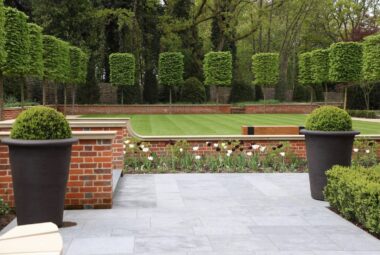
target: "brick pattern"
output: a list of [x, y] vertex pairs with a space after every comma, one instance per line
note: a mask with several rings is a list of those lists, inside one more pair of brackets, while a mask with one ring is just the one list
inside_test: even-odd
[[23, 110], [20, 108], [6, 108], [8, 109], [4, 109], [2, 115], [2, 120], [8, 120], [17, 118], [17, 117]]
[[[94, 139], [92, 140], [80, 140], [77, 144], [73, 145], [68, 185], [65, 200], [65, 207], [69, 209], [100, 208], [112, 208], [112, 181], [113, 155], [112, 140], [108, 139]], [[9, 159], [8, 147], [0, 143], [0, 196], [12, 207], [14, 207], [14, 201], [12, 181]]]

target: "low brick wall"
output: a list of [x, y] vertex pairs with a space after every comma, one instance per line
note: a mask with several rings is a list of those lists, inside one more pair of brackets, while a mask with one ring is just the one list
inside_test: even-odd
[[23, 111], [22, 109], [17, 107], [18, 108], [5, 108], [3, 111], [2, 116], [2, 120], [9, 120], [17, 118], [18, 115]]
[[[113, 163], [112, 142], [116, 134], [113, 130], [108, 132], [74, 132], [74, 136], [80, 139], [78, 143], [73, 145], [72, 151], [72, 155], [65, 201], [65, 208], [72, 209], [95, 208], [112, 208], [112, 179]], [[12, 207], [14, 207], [14, 201], [12, 180], [10, 167], [8, 146], [0, 143], [0, 196]], [[1, 137], [8, 137], [10, 132], [2, 132]]]
[[279, 104], [275, 105], [249, 105], [245, 106], [245, 113], [248, 114], [263, 114], [267, 113], [274, 114], [307, 114], [311, 112], [315, 109], [319, 107], [321, 105], [315, 104]]

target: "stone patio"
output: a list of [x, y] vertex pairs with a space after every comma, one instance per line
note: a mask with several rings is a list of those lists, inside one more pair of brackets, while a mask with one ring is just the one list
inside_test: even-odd
[[121, 179], [115, 195], [114, 209], [110, 210], [65, 211], [65, 221], [77, 222], [77, 226], [61, 229], [64, 240], [66, 255], [113, 254], [168, 255], [312, 255], [380, 255], [380, 241], [360, 229], [329, 210], [327, 203], [312, 200], [309, 193], [308, 174], [182, 174], [166, 175], [128, 175]]

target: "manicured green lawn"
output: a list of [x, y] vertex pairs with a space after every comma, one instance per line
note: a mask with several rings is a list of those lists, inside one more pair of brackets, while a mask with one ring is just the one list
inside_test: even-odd
[[[187, 114], [175, 115], [119, 115], [84, 115], [81, 117], [103, 117], [107, 118], [124, 117], [131, 117], [132, 125], [136, 132], [142, 135], [236, 135], [240, 134], [242, 125], [294, 125], [303, 126], [307, 115], [297, 114], [243, 114], [239, 115], [229, 114], [197, 114], [191, 115]], [[359, 130], [364, 134], [380, 134], [380, 123], [375, 123], [360, 121], [353, 121], [355, 130]]]

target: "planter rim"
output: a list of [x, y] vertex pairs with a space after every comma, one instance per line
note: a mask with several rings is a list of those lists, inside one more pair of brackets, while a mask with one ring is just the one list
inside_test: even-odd
[[6, 138], [1, 140], [1, 143], [8, 145], [23, 146], [64, 146], [71, 145], [79, 141], [79, 139], [77, 138], [58, 139], [46, 140], [26, 140], [18, 139]]
[[301, 129], [300, 132], [300, 134], [307, 135], [314, 135], [319, 136], [317, 135], [324, 136], [353, 136], [358, 135], [361, 133], [358, 131], [314, 131], [305, 129]]

